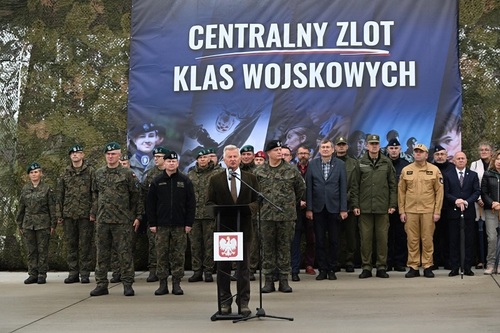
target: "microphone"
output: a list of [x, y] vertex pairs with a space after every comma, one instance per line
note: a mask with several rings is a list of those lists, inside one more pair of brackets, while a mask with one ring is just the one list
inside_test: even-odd
[[228, 178], [228, 180], [231, 181], [232, 179], [233, 173], [232, 168], [228, 168], [228, 175], [229, 173]]

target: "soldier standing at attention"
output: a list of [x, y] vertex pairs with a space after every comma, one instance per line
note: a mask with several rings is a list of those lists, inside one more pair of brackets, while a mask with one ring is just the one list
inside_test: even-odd
[[214, 267], [213, 252], [213, 233], [215, 230], [215, 221], [206, 210], [206, 201], [209, 181], [212, 175], [218, 171], [214, 170], [214, 162], [209, 158], [207, 150], [203, 149], [197, 153], [197, 161], [195, 167], [188, 172], [188, 178], [192, 181], [195, 193], [196, 203], [196, 210], [194, 222], [189, 237], [191, 245], [191, 253], [192, 267], [194, 274], [187, 281], [194, 282], [203, 281], [203, 274], [206, 282], [213, 282], [213, 277], [212, 275]]
[[150, 231], [156, 235], [157, 259], [157, 275], [160, 281], [159, 288], [155, 291], [155, 295], [164, 295], [169, 293], [167, 284], [169, 261], [172, 275], [172, 295], [183, 295], [183, 291], [180, 286], [181, 279], [184, 275], [185, 253], [187, 245], [187, 235], [191, 230], [194, 221], [196, 205], [194, 189], [191, 180], [184, 174], [178, 171], [179, 162], [177, 152], [169, 151], [164, 157], [164, 171], [151, 182], [148, 193], [147, 210]]
[[93, 167], [89, 166], [84, 159], [83, 147], [79, 145], [75, 145], [69, 149], [69, 156], [71, 163], [65, 170], [63, 175], [59, 179], [57, 189], [58, 204], [56, 206], [56, 214], [58, 224], [63, 224], [67, 250], [67, 259], [69, 274], [64, 283], [69, 284], [79, 282], [81, 277], [81, 283], [85, 284], [90, 283], [89, 276], [92, 269], [92, 262], [94, 225], [95, 219], [91, 217], [92, 199], [92, 193], [91, 188], [94, 175], [94, 171]]
[[97, 286], [90, 292], [90, 296], [99, 296], [109, 294], [107, 273], [109, 270], [111, 253], [114, 246], [118, 254], [121, 269], [121, 280], [124, 285], [124, 296], [134, 296], [135, 292], [132, 287], [134, 280], [134, 266], [132, 248], [132, 233], [139, 228], [142, 208], [141, 207], [139, 187], [131, 169], [125, 168], [120, 164], [121, 148], [117, 142], [110, 142], [105, 146], [104, 151], [106, 159], [106, 166], [99, 168], [96, 172], [92, 183], [93, 203], [91, 216], [96, 218], [96, 234], [97, 260], [95, 274]]
[[[144, 178], [144, 181], [141, 186], [141, 200], [146, 206], [146, 201], [149, 187], [154, 178], [162, 173], [164, 169], [164, 157], [168, 152], [167, 148], [160, 146], [154, 148], [152, 152], [154, 160], [155, 167], [147, 171]], [[148, 282], [155, 282], [159, 280], [156, 274], [157, 259], [157, 255], [155, 239], [155, 235], [148, 228], [147, 232], [148, 240], [148, 263], [149, 275], [146, 280]], [[142, 223], [147, 223], [147, 214], [144, 214]]]
[[262, 270], [265, 276], [265, 285], [262, 289], [263, 294], [275, 291], [273, 279], [273, 272], [277, 268], [279, 272], [279, 290], [286, 293], [293, 292], [288, 283], [288, 276], [291, 271], [291, 243], [294, 235], [295, 221], [297, 219], [296, 206], [300, 201], [305, 190], [305, 182], [298, 169], [283, 160], [281, 151], [282, 147], [281, 141], [274, 140], [267, 143], [265, 149], [270, 160], [256, 169], [254, 173], [258, 180], [262, 194], [282, 210], [277, 209], [265, 201], [261, 210], [261, 224], [263, 256]]
[[443, 178], [439, 169], [426, 161], [428, 156], [428, 150], [426, 146], [422, 144], [417, 144], [414, 149], [414, 162], [403, 168], [400, 177], [398, 188], [398, 204], [401, 222], [405, 223], [405, 230], [407, 234], [408, 256], [408, 260], [407, 265], [409, 270], [404, 277], [409, 278], [420, 276], [419, 269], [420, 264], [424, 269], [424, 276], [430, 278], [435, 277], [432, 271], [433, 261], [433, 236], [435, 228], [435, 223], [440, 219], [440, 215], [443, 202]]
[[55, 202], [52, 190], [49, 185], [42, 181], [42, 172], [41, 167], [38, 163], [34, 162], [26, 169], [31, 181], [23, 187], [20, 195], [18, 215], [16, 220], [21, 234], [24, 238], [26, 243], [28, 259], [28, 272], [29, 276], [23, 283], [30, 284], [36, 283], [41, 284], [46, 284], [46, 276], [48, 269], [48, 253], [50, 236], [54, 231], [56, 227]]

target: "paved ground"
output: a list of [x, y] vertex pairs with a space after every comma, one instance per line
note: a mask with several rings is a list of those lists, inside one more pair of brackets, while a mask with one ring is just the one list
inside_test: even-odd
[[[359, 269], [355, 274], [339, 272], [337, 281], [315, 281], [314, 276], [301, 274], [302, 282], [289, 282], [294, 290], [290, 295], [277, 292], [263, 296], [263, 307], [268, 315], [292, 317], [293, 321], [259, 318], [239, 323], [228, 321], [210, 321], [211, 316], [217, 311], [215, 283], [188, 283], [187, 279], [193, 272], [187, 272], [182, 284], [185, 296], [153, 296], [157, 283], [146, 283], [147, 272], [136, 272], [135, 297], [124, 297], [121, 284], [110, 285], [110, 295], [98, 297], [89, 297], [89, 292], [96, 285], [66, 285], [62, 282], [68, 273], [49, 273], [47, 285], [23, 285], [26, 273], [0, 272], [0, 332], [162, 332], [254, 332], [258, 331], [281, 332], [435, 332], [500, 332], [500, 321], [498, 311], [500, 295], [500, 276], [485, 276], [478, 270], [475, 277], [447, 277], [448, 271], [437, 270], [435, 279], [424, 278], [404, 279], [404, 273], [390, 272], [390, 279], [371, 278], [364, 280], [358, 279]], [[258, 281], [252, 283], [252, 297], [250, 308], [254, 311], [259, 306], [258, 285]]]

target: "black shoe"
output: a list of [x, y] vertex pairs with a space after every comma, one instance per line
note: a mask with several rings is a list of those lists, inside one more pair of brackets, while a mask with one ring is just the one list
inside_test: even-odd
[[410, 267], [408, 272], [405, 274], [405, 278], [409, 278], [418, 277], [420, 276], [420, 274], [419, 270], [416, 270]]
[[251, 312], [251, 311], [247, 305], [242, 305], [240, 309], [241, 315], [245, 318], [249, 316], [250, 316]]
[[196, 282], [203, 281], [203, 275], [202, 271], [195, 271], [193, 275], [189, 278], [188, 277], [188, 282]]
[[369, 270], [363, 269], [361, 274], [359, 276], [360, 280], [361, 279], [372, 277], [372, 272]]
[[133, 290], [132, 286], [127, 284], [128, 285], [124, 285], [124, 296], [133, 296], [135, 295], [134, 288]]
[[469, 268], [470, 269], [465, 269], [464, 271], [464, 275], [470, 276], [474, 276], [475, 275], [473, 271]]
[[180, 288], [180, 283], [181, 279], [179, 278], [172, 277], [172, 294], [175, 295], [183, 295], [184, 293], [181, 287]]
[[249, 275], [249, 280], [251, 281], [255, 281], [256, 279], [254, 272], [250, 272]]
[[80, 280], [78, 276], [79, 275], [71, 275], [67, 277], [64, 281], [65, 284], [70, 284], [80, 282]]
[[37, 284], [46, 284], [46, 277], [42, 276], [39, 276], [37, 279]]
[[89, 284], [90, 282], [89, 276], [88, 275], [85, 275], [81, 276], [81, 283], [84, 284]]
[[432, 270], [439, 270], [439, 265], [435, 264], [429, 268]]
[[393, 267], [391, 266], [387, 266], [386, 272], [387, 271], [388, 272], [393, 271]]
[[150, 270], [149, 272], [149, 276], [147, 277], [146, 282], [155, 282], [159, 281], [159, 279], [156, 274], [156, 271], [154, 270]]
[[163, 295], [165, 295], [169, 293], [169, 292], [167, 284], [167, 278], [163, 279], [161, 279], [159, 284], [159, 288], [153, 293], [158, 296]]
[[29, 276], [28, 278], [24, 280], [24, 284], [33, 284], [37, 283], [38, 279], [38, 278], [33, 276]]
[[377, 270], [376, 277], [383, 278], [389, 278], [389, 276], [386, 271], [387, 270], [381, 269], [379, 270]]
[[406, 271], [406, 267], [404, 266], [394, 266], [394, 271], [400, 272], [404, 272]]
[[109, 294], [109, 291], [107, 287], [97, 286], [95, 289], [90, 292], [90, 296], [98, 296], [105, 295]]
[[457, 268], [458, 269], [453, 269], [449, 272], [448, 276], [451, 277], [459, 275], [459, 269]]
[[205, 282], [214, 282], [214, 280], [211, 272], [204, 272], [204, 278]]
[[113, 275], [111, 279], [110, 278], [110, 283], [117, 283], [121, 282], [121, 276], [119, 275]]
[[349, 273], [353, 273], [355, 270], [353, 265], [347, 265], [345, 269], [345, 271]]
[[296, 273], [292, 273], [292, 281], [296, 282], [300, 281], [300, 278], [298, 274]]
[[432, 268], [429, 267], [429, 268], [424, 269], [424, 277], [429, 278], [434, 278], [435, 276], [433, 272], [432, 273]]
[[336, 271], [330, 271], [326, 274], [328, 275], [328, 279], [331, 280], [337, 280], [337, 278], [335, 272]]
[[321, 269], [319, 273], [316, 277], [316, 280], [320, 281], [321, 280], [325, 280], [327, 277], [327, 271], [322, 270]]

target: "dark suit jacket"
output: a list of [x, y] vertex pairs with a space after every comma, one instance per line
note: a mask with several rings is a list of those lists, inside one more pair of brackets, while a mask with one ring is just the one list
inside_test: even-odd
[[[215, 205], [235, 205], [231, 195], [230, 189], [228, 185], [228, 180], [226, 171], [223, 171], [216, 174], [211, 177], [209, 182], [206, 206]], [[240, 192], [236, 204], [237, 205], [247, 204], [256, 205], [257, 203], [257, 194], [241, 181]], [[245, 239], [246, 239], [252, 235], [251, 211], [242, 212], [240, 219], [240, 227]], [[236, 231], [236, 214], [232, 213], [221, 214], [221, 223], [233, 231]], [[256, 177], [251, 173], [240, 170], [241, 174], [241, 179], [259, 192], [259, 185]], [[222, 231], [229, 231], [227, 230], [219, 230]]]
[[455, 168], [450, 168], [443, 174], [444, 182], [444, 187], [446, 206], [446, 216], [452, 219], [456, 219], [460, 218], [460, 209], [456, 207], [455, 203], [456, 199], [460, 198], [467, 201], [468, 205], [464, 213], [464, 217], [467, 219], [475, 219], [475, 204], [481, 193], [478, 176], [476, 172], [472, 171], [468, 168], [464, 169], [464, 177], [463, 186], [461, 187], [458, 175]]
[[325, 181], [322, 168], [322, 162], [321, 158], [317, 158], [310, 161], [306, 174], [306, 200], [307, 210], [311, 210], [315, 213], [321, 212], [325, 206], [329, 213], [338, 213], [342, 211], [348, 212], [347, 201], [347, 174], [344, 162], [337, 158], [332, 157], [330, 164], [330, 173]]

